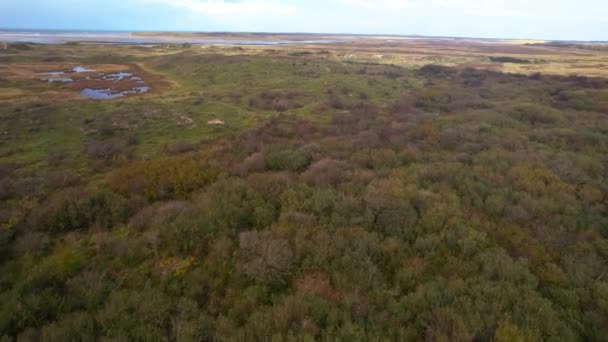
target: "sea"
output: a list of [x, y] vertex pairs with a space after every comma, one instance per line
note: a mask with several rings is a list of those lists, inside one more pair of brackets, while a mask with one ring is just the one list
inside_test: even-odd
[[0, 42], [11, 43], [21, 42], [24, 43], [51, 44], [79, 43], [90, 44], [139, 44], [143, 45], [150, 44], [199, 44], [222, 45], [296, 45], [319, 44], [330, 44], [343, 43], [348, 42], [345, 40], [307, 39], [291, 39], [287, 40], [267, 39], [227, 39], [197, 38], [194, 33], [190, 36], [186, 34], [178, 34], [148, 33], [145, 35], [138, 35], [131, 32], [89, 31], [40, 30], [28, 30], [0, 29]]

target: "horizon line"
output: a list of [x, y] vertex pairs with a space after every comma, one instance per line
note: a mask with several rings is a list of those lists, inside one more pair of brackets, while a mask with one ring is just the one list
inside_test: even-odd
[[11, 28], [6, 28], [0, 27], [0, 31], [23, 31], [28, 33], [45, 32], [72, 32], [127, 33], [187, 33], [210, 34], [246, 34], [269, 35], [333, 35], [338, 36], [389, 37], [420, 38], [445, 39], [463, 39], [486, 40], [507, 40], [511, 41], [524, 40], [538, 40], [552, 42], [570, 42], [593, 43], [608, 43], [608, 40], [587, 40], [565, 39], [552, 39], [534, 38], [530, 37], [526, 38], [484, 37], [460, 36], [438, 35], [405, 34], [385, 33], [359, 33], [337, 32], [328, 32], [274, 31], [232, 31], [228, 30], [218, 31], [190, 30], [122, 30], [100, 29], [71, 29], [67, 28], [63, 29], [41, 28], [21, 28], [17, 27]]

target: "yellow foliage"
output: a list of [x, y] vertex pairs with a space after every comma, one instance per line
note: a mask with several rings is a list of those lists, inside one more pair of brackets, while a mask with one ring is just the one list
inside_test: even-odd
[[504, 321], [499, 324], [494, 337], [497, 342], [532, 342], [541, 341], [541, 339], [536, 332], [532, 331], [523, 330], [517, 326], [508, 321]]
[[183, 276], [187, 271], [193, 264], [196, 258], [190, 256], [184, 259], [176, 257], [169, 257], [164, 259], [159, 262], [159, 267], [162, 273], [166, 275], [167, 274], [171, 274], [175, 277]]
[[151, 200], [155, 200], [169, 196], [180, 197], [186, 197], [192, 192], [206, 185], [214, 180], [218, 173], [215, 169], [208, 168], [201, 162], [192, 158], [186, 157], [171, 157], [161, 159], [145, 161], [140, 161], [134, 162], [111, 173], [108, 178], [108, 183], [111, 189], [116, 192], [127, 196], [133, 194], [138, 194], [146, 197]]

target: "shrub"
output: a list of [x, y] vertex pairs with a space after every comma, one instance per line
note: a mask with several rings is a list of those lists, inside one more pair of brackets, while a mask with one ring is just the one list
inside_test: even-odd
[[280, 150], [271, 152], [267, 155], [266, 160], [267, 167], [271, 170], [282, 170], [293, 171], [295, 172], [304, 170], [311, 162], [311, 158], [310, 154], [304, 151], [298, 150]]
[[16, 168], [15, 165], [11, 164], [4, 163], [0, 163], [0, 179], [2, 179], [9, 176], [14, 170]]
[[530, 64], [530, 60], [523, 59], [505, 56], [501, 56], [497, 57], [490, 57], [491, 62], [507, 63], [524, 64]]
[[451, 68], [444, 66], [433, 64], [429, 64], [420, 68], [418, 73], [421, 75], [426, 76], [447, 76], [451, 75], [455, 73], [455, 70]]
[[244, 180], [239, 178], [228, 178], [230, 179], [221, 180], [212, 185], [202, 193], [195, 198], [198, 211], [205, 216], [203, 221], [206, 221], [206, 224], [211, 226], [210, 230], [216, 231], [229, 230], [240, 231], [253, 228], [266, 228], [273, 222], [277, 215], [277, 210], [273, 204], [269, 201], [264, 200], [260, 194]]
[[162, 149], [165, 154], [172, 155], [182, 154], [193, 151], [195, 146], [191, 143], [187, 141], [183, 140], [179, 140], [169, 143], [165, 143], [162, 148]]
[[108, 184], [112, 190], [125, 196], [136, 195], [142, 195], [150, 200], [154, 200], [174, 197], [182, 198], [214, 181], [219, 173], [215, 168], [210, 167], [195, 159], [183, 157], [172, 157], [147, 161], [138, 161], [113, 171], [108, 177]]
[[426, 88], [419, 91], [417, 95], [415, 104], [417, 108], [421, 108], [427, 110], [433, 110], [448, 111], [451, 109], [452, 97], [451, 95], [439, 89], [430, 88]]
[[14, 251], [20, 255], [24, 255], [28, 254], [35, 255], [43, 254], [47, 252], [50, 245], [50, 238], [47, 233], [37, 232], [26, 232], [18, 238], [15, 242], [14, 247]]
[[270, 282], [277, 282], [283, 284], [286, 282], [291, 267], [294, 261], [294, 256], [289, 243], [287, 240], [272, 232], [268, 231], [258, 232], [254, 230], [249, 232], [244, 232], [239, 235], [239, 248], [241, 260], [239, 267], [244, 273], [259, 281]]
[[46, 185], [52, 188], [64, 188], [78, 184], [80, 180], [78, 176], [67, 171], [57, 170], [59, 171], [52, 171], [47, 174], [45, 180]]
[[249, 156], [242, 162], [234, 166], [231, 171], [234, 175], [244, 176], [250, 173], [263, 171], [266, 166], [266, 162], [264, 154], [260, 152], [256, 152]]
[[547, 107], [534, 104], [525, 103], [517, 105], [510, 111], [509, 115], [514, 118], [520, 121], [534, 125], [541, 124], [549, 124], [557, 122], [561, 120], [563, 116], [560, 112], [554, 109]]
[[331, 94], [328, 100], [328, 104], [331, 108], [335, 109], [340, 110], [346, 109], [348, 106], [345, 100], [341, 97], [335, 94]]
[[124, 220], [128, 217], [130, 210], [126, 200], [113, 194], [104, 192], [91, 192], [78, 188], [70, 188], [56, 193], [47, 200], [34, 214], [33, 219], [35, 226], [55, 232], [62, 232], [77, 229], [83, 229], [95, 224], [105, 227], [109, 227], [116, 223]]
[[191, 210], [192, 208], [189, 202], [181, 201], [168, 201], [170, 202], [160, 203], [144, 208], [131, 217], [129, 221], [129, 225], [137, 229], [143, 229], [158, 225], [164, 224], [184, 212]]
[[126, 145], [124, 142], [116, 140], [110, 140], [108, 141], [94, 141], [87, 144], [86, 149], [86, 153], [89, 157], [94, 159], [111, 160], [116, 159], [121, 156], [125, 154], [126, 150]]
[[47, 341], [90, 341], [94, 340], [96, 324], [94, 318], [91, 314], [84, 312], [69, 313], [59, 321], [47, 325], [42, 328], [42, 340]]
[[314, 163], [302, 174], [302, 178], [309, 184], [319, 186], [333, 186], [340, 182], [344, 175], [344, 163], [331, 159], [323, 159]]
[[171, 301], [161, 290], [150, 288], [146, 288], [142, 290], [114, 290], [105, 303], [104, 307], [97, 313], [96, 318], [100, 325], [102, 335], [108, 340], [159, 341], [165, 340], [166, 332], [170, 322], [171, 315], [170, 311], [171, 307]]
[[413, 228], [418, 220], [418, 214], [411, 203], [414, 196], [414, 189], [405, 187], [405, 184], [401, 180], [393, 178], [375, 180], [369, 184], [364, 195], [364, 200], [367, 207], [367, 221], [370, 227], [381, 230], [383, 233], [398, 236], [411, 236]]

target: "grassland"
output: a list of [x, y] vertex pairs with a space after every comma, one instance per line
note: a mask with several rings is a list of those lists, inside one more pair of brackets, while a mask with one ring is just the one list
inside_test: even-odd
[[[117, 127], [139, 127], [130, 132], [143, 141], [142, 151], [152, 152], [162, 143], [180, 137], [190, 140], [211, 137], [249, 127], [281, 112], [319, 121], [328, 120], [330, 113], [319, 114], [318, 107], [323, 104], [324, 92], [329, 88], [348, 87], [354, 97], [368, 89], [367, 79], [352, 70], [364, 68], [380, 73], [400, 73], [396, 67], [415, 69], [428, 64], [451, 66], [462, 69], [469, 67], [512, 73], [591, 76], [608, 76], [608, 52], [559, 47], [531, 45], [528, 41], [402, 38], [398, 37], [310, 36], [301, 35], [296, 39], [339, 39], [349, 42], [332, 45], [284, 46], [265, 47], [195, 46], [188, 48], [168, 45], [143, 47], [139, 46], [115, 45], [110, 48], [104, 45], [38, 45], [30, 50], [4, 50], [0, 67], [1, 93], [4, 119], [13, 110], [22, 110], [31, 106], [46, 107], [58, 115], [49, 115], [46, 120], [57, 119], [55, 132], [81, 132], [78, 139], [71, 138], [65, 147], [60, 141], [52, 147], [72, 149], [71, 142], [86, 140], [81, 125], [82, 120], [105, 115]], [[79, 99], [79, 94], [55, 85], [43, 84], [35, 75], [40, 72], [56, 70], [67, 66], [86, 65], [98, 68], [101, 63], [114, 64], [114, 69], [136, 64], [159, 78], [154, 78], [153, 94], [106, 103]], [[3, 145], [2, 155], [6, 155], [17, 146], [27, 143], [27, 155], [20, 154], [19, 159], [39, 158], [48, 152], [47, 139], [26, 134], [32, 119], [18, 114], [18, 120], [3, 120], [2, 129], [11, 140]], [[280, 111], [270, 108], [253, 107], [248, 104], [264, 92], [290, 91], [298, 92], [297, 106]], [[399, 94], [403, 82], [383, 78], [368, 95], [372, 103], [381, 103]], [[206, 122], [219, 118], [226, 122], [225, 127], [210, 127]], [[500, 63], [500, 57], [529, 62], [525, 63]], [[266, 36], [255, 35], [259, 38], [284, 39], [290, 36]], [[195, 35], [204, 38], [226, 38], [222, 35]], [[232, 34], [228, 38], [243, 39], [252, 36]], [[412, 80], [409, 87], [415, 87], [416, 80]]]

